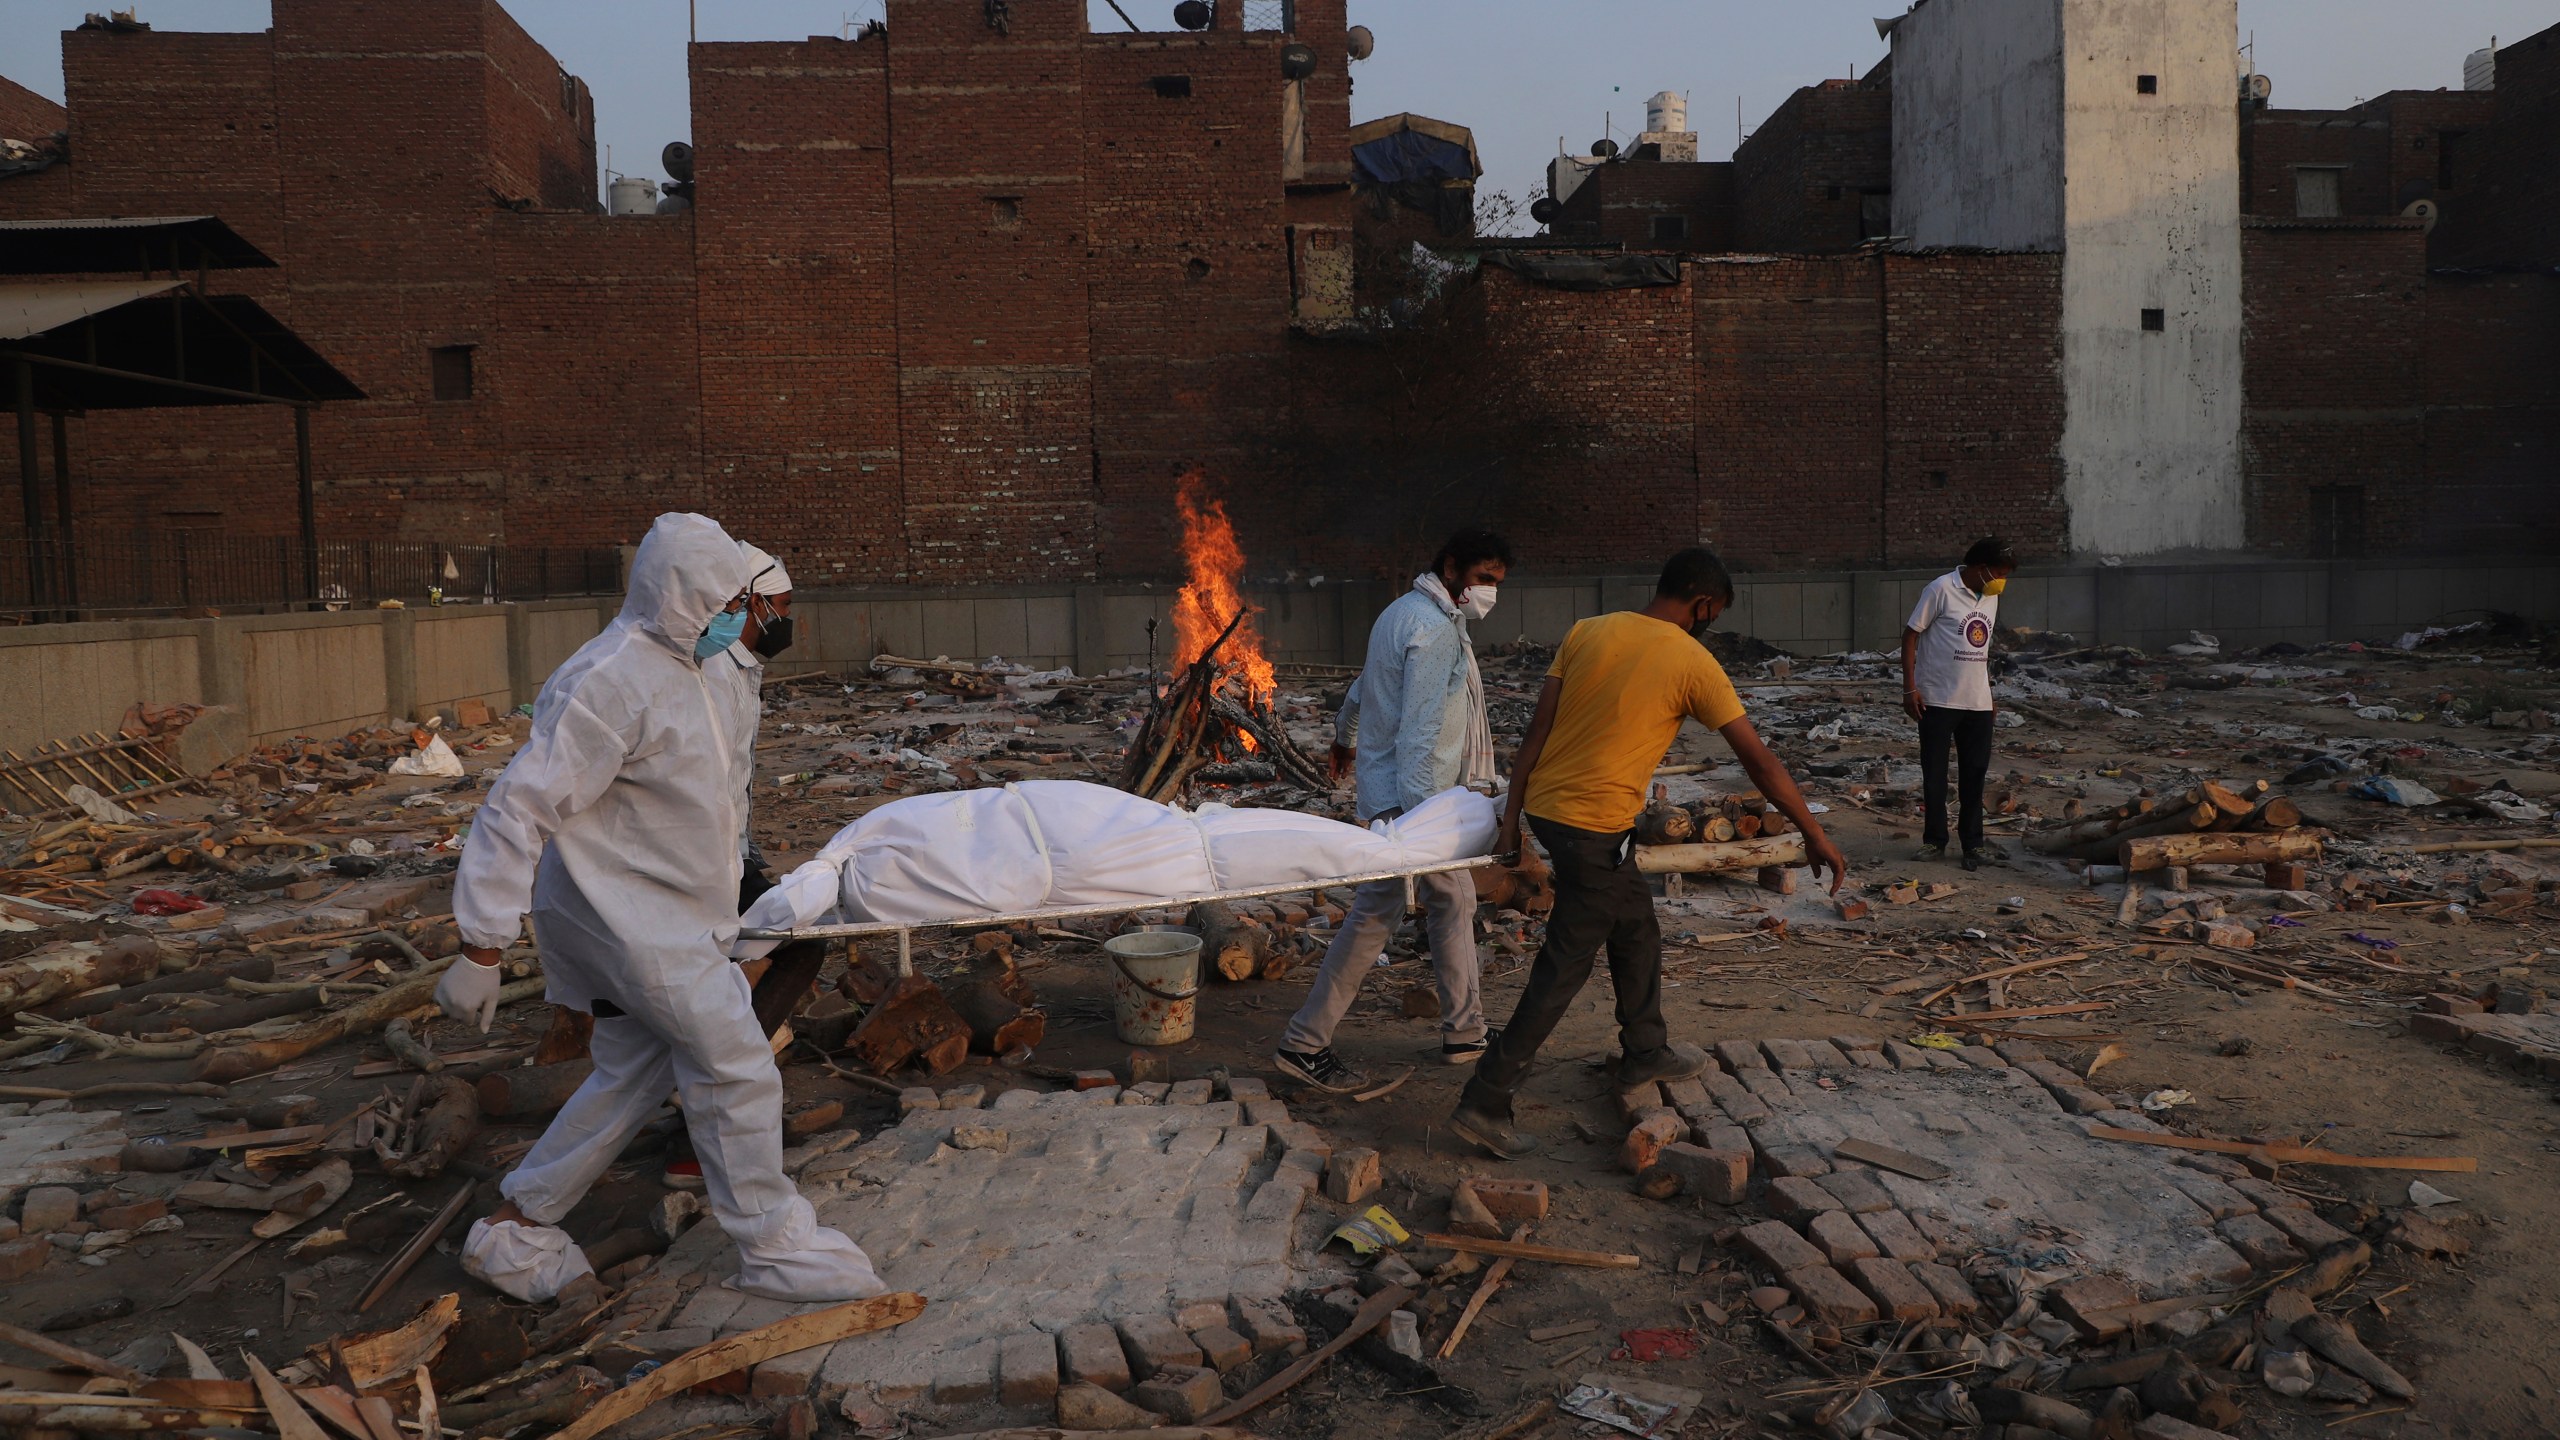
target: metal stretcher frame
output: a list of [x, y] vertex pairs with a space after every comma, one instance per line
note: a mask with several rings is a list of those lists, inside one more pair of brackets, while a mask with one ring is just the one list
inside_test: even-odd
[[926, 922], [854, 922], [787, 929], [747, 928], [740, 931], [741, 938], [795, 940], [844, 938], [896, 934], [899, 941], [898, 974], [912, 974], [911, 937], [915, 931], [970, 927], [983, 927], [1112, 915], [1145, 909], [1260, 898], [1396, 879], [1405, 880], [1407, 908], [1413, 904], [1412, 881], [1417, 876], [1470, 869], [1498, 862], [1494, 856], [1482, 855], [1458, 860], [1342, 876], [1135, 901], [1063, 907]]

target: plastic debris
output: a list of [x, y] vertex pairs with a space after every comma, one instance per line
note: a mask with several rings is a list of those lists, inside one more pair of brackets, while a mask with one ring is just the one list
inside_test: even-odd
[[1411, 1234], [1382, 1206], [1372, 1206], [1333, 1231], [1329, 1239], [1342, 1242], [1358, 1255], [1373, 1255], [1408, 1241]]
[[2427, 787], [2403, 778], [2387, 776], [2373, 776], [2359, 783], [2350, 793], [2360, 797], [2407, 808], [2417, 808], [2441, 803], [2441, 797]]

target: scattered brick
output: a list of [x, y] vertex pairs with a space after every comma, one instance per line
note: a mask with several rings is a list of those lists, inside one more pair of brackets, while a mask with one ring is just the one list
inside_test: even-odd
[[1809, 1070], [1815, 1068], [1811, 1055], [1804, 1045], [1796, 1040], [1772, 1037], [1760, 1041], [1761, 1048], [1776, 1070]]
[[2048, 1288], [2043, 1295], [2044, 1308], [2072, 1324], [2088, 1340], [2104, 1340], [2123, 1332], [2128, 1326], [2123, 1310], [2139, 1302], [2139, 1296], [2131, 1287], [2113, 1276], [2098, 1274], [2079, 1277]]
[[1735, 1236], [1733, 1242], [1767, 1269], [1780, 1274], [1824, 1266], [1826, 1262], [1820, 1250], [1783, 1222], [1770, 1220], [1743, 1227]]
[[1205, 1357], [1191, 1338], [1168, 1319], [1158, 1316], [1138, 1316], [1119, 1321], [1117, 1329], [1129, 1361], [1132, 1374], [1151, 1375], [1169, 1366], [1197, 1367]]
[[1328, 1159], [1324, 1179], [1324, 1192], [1329, 1199], [1345, 1204], [1357, 1204], [1376, 1192], [1381, 1183], [1381, 1157], [1375, 1149], [1359, 1148], [1335, 1151]]
[[1638, 1116], [1621, 1145], [1620, 1164], [1628, 1173], [1640, 1175], [1652, 1169], [1663, 1149], [1681, 1139], [1687, 1128], [1676, 1113], [1666, 1108], [1657, 1107]]
[[1845, 1268], [1856, 1284], [1877, 1302], [1885, 1317], [1900, 1322], [1922, 1321], [1936, 1318], [1941, 1311], [1931, 1290], [1913, 1276], [1908, 1267], [1897, 1261], [1879, 1257], [1854, 1259]]
[[1885, 1255], [1896, 1260], [1914, 1263], [1936, 1260], [1938, 1248], [1927, 1239], [1904, 1213], [1896, 1208], [1881, 1211], [1856, 1213], [1857, 1222]]
[[2263, 1218], [2306, 1251], [2315, 1253], [2331, 1245], [2353, 1239], [2345, 1231], [2327, 1221], [2308, 1208], [2288, 1206], [2268, 1208], [2262, 1211]]
[[1204, 1078], [1173, 1083], [1166, 1103], [1178, 1105], [1193, 1105], [1210, 1103], [1213, 1093], [1213, 1081]]
[[1508, 1225], [1538, 1222], [1548, 1214], [1549, 1195], [1545, 1183], [1536, 1180], [1470, 1177], [1468, 1182], [1482, 1204], [1499, 1220]]
[[1831, 1173], [1818, 1177], [1815, 1183], [1834, 1197], [1848, 1211], [1863, 1214], [1894, 1210], [1894, 1202], [1872, 1171], [1857, 1167], [1843, 1169], [1835, 1167]]
[[1288, 1309], [1278, 1301], [1265, 1298], [1240, 1299], [1236, 1303], [1237, 1323], [1257, 1354], [1279, 1352], [1293, 1355], [1304, 1352], [1308, 1337]]
[[1162, 1369], [1132, 1390], [1129, 1397], [1138, 1406], [1180, 1424], [1192, 1424], [1217, 1410], [1223, 1402], [1223, 1393], [1217, 1372], [1194, 1366], [1175, 1366]]
[[62, 1186], [38, 1186], [27, 1192], [21, 1208], [20, 1221], [22, 1230], [28, 1234], [41, 1236], [62, 1230], [80, 1219], [80, 1197], [77, 1191]]
[[1125, 1391], [1132, 1382], [1131, 1368], [1119, 1334], [1108, 1324], [1087, 1324], [1068, 1327], [1058, 1337], [1063, 1373], [1068, 1380], [1114, 1392]]
[[1191, 1337], [1200, 1348], [1209, 1365], [1222, 1374], [1237, 1368], [1250, 1359], [1255, 1352], [1251, 1343], [1242, 1335], [1225, 1325], [1220, 1324], [1193, 1331]]
[[1782, 1277], [1784, 1284], [1810, 1314], [1842, 1327], [1873, 1323], [1880, 1315], [1874, 1299], [1830, 1266], [1818, 1264], [1787, 1272]]
[[1000, 1344], [998, 1358], [1000, 1401], [1010, 1407], [1047, 1409], [1054, 1401], [1060, 1387], [1058, 1347], [1050, 1334], [1035, 1330], [1006, 1337]]
[[1646, 1193], [1660, 1199], [1684, 1193], [1725, 1205], [1739, 1204], [1748, 1193], [1751, 1164], [1750, 1150], [1711, 1150], [1683, 1142], [1666, 1145], [1657, 1154], [1655, 1164], [1642, 1175]]
[[1844, 1211], [1841, 1201], [1812, 1179], [1782, 1175], [1769, 1183], [1764, 1202], [1770, 1213], [1782, 1219], [1801, 1219], [1818, 1213]]
[[2255, 1268], [2261, 1270], [2277, 1269], [2299, 1263], [2302, 1254], [2286, 1235], [2260, 1216], [2252, 1214], [2234, 1216], [2218, 1222], [2215, 1228], [2218, 1234]]
[[1737, 1075], [1746, 1070], [1765, 1070], [1770, 1067], [1754, 1043], [1746, 1040], [1726, 1040], [1716, 1042], [1712, 1048], [1715, 1054], [1729, 1072]]
[[1806, 1222], [1806, 1236], [1820, 1248], [1834, 1265], [1843, 1265], [1855, 1260], [1874, 1257], [1880, 1253], [1875, 1243], [1851, 1215], [1844, 1211], [1815, 1213]]
[[1931, 1294], [1944, 1314], [1957, 1318], [1970, 1318], [1980, 1307], [1979, 1297], [1962, 1273], [1946, 1265], [1935, 1263], [1913, 1263], [1910, 1271]]
[[49, 1239], [41, 1235], [29, 1235], [21, 1238], [0, 1243], [0, 1283], [13, 1282], [35, 1273], [45, 1265], [53, 1250]]

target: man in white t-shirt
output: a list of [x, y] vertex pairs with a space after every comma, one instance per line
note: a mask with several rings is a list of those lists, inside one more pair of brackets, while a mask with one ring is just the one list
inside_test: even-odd
[[1991, 536], [1972, 545], [1960, 568], [1936, 579], [1927, 587], [1907, 622], [1901, 650], [1906, 710], [1918, 724], [1926, 815], [1920, 860], [1943, 860], [1950, 837], [1946, 805], [1947, 751], [1951, 740], [1957, 753], [1963, 869], [1970, 871], [2002, 857], [1984, 841], [1983, 796], [1993, 742], [1995, 710], [1989, 674], [1990, 645], [1997, 623], [1998, 599], [2017, 563], [2008, 542]]

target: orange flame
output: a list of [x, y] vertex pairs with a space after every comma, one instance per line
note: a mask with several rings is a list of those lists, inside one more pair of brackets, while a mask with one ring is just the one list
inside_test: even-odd
[[[1238, 584], [1245, 558], [1221, 501], [1207, 494], [1205, 475], [1196, 468], [1185, 472], [1179, 481], [1176, 499], [1183, 526], [1182, 550], [1189, 576], [1174, 605], [1176, 668], [1193, 662], [1212, 644], [1245, 604]], [[1267, 703], [1276, 689], [1276, 676], [1252, 617], [1244, 619], [1218, 652], [1222, 669], [1241, 674], [1251, 701]]]

